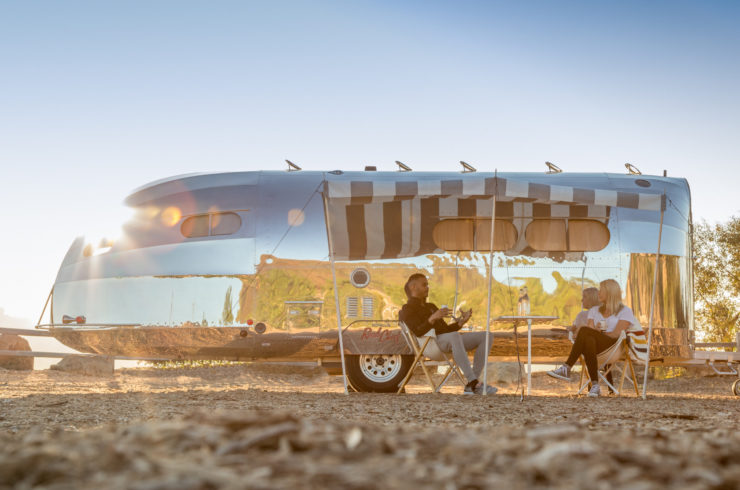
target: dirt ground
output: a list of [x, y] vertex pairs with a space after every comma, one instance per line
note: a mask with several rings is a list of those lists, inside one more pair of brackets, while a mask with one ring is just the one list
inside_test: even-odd
[[730, 395], [731, 378], [686, 376], [652, 381], [647, 401], [633, 395], [595, 399], [574, 396], [575, 386], [535, 373], [532, 396], [521, 399], [514, 385], [502, 386], [498, 395], [486, 397], [460, 396], [461, 387], [451, 386], [439, 395], [429, 393], [421, 376], [414, 376], [406, 394], [344, 394], [341, 380], [311, 366], [257, 365], [167, 369], [151, 368], [120, 369], [111, 377], [89, 377], [51, 370], [20, 372], [0, 370], [0, 488], [210, 489], [215, 488], [499, 488], [740, 488], [740, 398]]

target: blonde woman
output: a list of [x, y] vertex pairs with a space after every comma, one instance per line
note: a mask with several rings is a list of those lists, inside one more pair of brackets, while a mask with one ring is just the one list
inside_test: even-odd
[[579, 330], [567, 361], [560, 367], [552, 371], [548, 371], [547, 374], [556, 378], [570, 381], [571, 370], [579, 357], [583, 355], [592, 385], [588, 395], [592, 397], [600, 396], [600, 390], [598, 374], [597, 355], [615, 343], [621, 332], [634, 325], [639, 327], [639, 323], [635, 318], [631, 309], [621, 302], [622, 295], [619, 284], [615, 280], [610, 279], [600, 282], [599, 297], [601, 305], [595, 306], [588, 311], [588, 320], [587, 327]]

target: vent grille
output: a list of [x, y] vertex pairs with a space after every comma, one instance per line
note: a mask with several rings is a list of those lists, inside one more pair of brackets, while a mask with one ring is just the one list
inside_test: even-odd
[[346, 306], [346, 317], [350, 318], [354, 318], [358, 317], [358, 304], [359, 302], [357, 297], [347, 297], [346, 300], [347, 305]]
[[364, 318], [372, 318], [373, 316], [374, 302], [372, 297], [362, 297], [362, 313]]
[[353, 297], [346, 297], [346, 318], [373, 318], [374, 304], [374, 298], [369, 296], [361, 297]]

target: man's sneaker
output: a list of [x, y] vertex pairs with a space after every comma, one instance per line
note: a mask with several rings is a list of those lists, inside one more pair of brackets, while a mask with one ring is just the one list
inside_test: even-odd
[[[486, 385], [486, 395], [492, 395], [496, 393], [497, 393], [498, 389], [495, 387], [488, 385]], [[479, 394], [479, 395], [483, 393], [483, 386], [484, 386], [481, 382], [474, 390], [475, 394]]]
[[563, 365], [556, 369], [551, 371], [547, 371], [547, 374], [552, 377], [571, 382], [571, 368], [567, 364], [563, 364]]
[[598, 383], [594, 383], [588, 393], [589, 398], [590, 397], [599, 397], [601, 394], [600, 390], [600, 386]]
[[463, 395], [472, 395], [476, 393], [476, 392], [471, 383], [468, 383], [465, 387], [463, 393]]

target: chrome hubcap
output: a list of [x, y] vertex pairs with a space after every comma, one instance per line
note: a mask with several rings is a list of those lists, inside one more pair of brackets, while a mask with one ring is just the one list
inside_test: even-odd
[[360, 367], [363, 374], [366, 378], [374, 382], [386, 382], [394, 378], [401, 370], [401, 355], [375, 354], [377, 355], [360, 355]]

